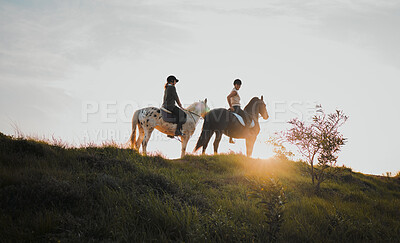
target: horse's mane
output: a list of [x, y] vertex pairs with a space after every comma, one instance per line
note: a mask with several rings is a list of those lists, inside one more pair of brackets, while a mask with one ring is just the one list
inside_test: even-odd
[[250, 101], [245, 107], [244, 109], [246, 112], [250, 112], [252, 110], [255, 103], [260, 100], [258, 97], [253, 97]]
[[194, 103], [190, 105], [185, 109], [189, 110], [193, 110], [196, 105], [198, 105], [196, 104], [200, 102], [194, 102]]

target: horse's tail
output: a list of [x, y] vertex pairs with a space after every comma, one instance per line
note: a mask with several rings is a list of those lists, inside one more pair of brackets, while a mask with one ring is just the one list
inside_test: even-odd
[[204, 146], [204, 142], [206, 135], [204, 130], [203, 129], [199, 138], [195, 147], [194, 152], [197, 152], [200, 148]]
[[133, 149], [137, 149], [136, 146], [136, 130], [138, 122], [138, 120], [139, 110], [137, 110], [134, 114], [132, 120], [132, 133], [130, 138], [131, 144], [131, 148]]
[[206, 147], [212, 135], [210, 129], [210, 127], [207, 115], [204, 119], [204, 121], [201, 134], [199, 138], [195, 147], [194, 152], [198, 151], [201, 147]]

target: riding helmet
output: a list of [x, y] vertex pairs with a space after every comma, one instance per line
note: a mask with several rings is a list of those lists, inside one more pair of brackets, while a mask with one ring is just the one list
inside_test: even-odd
[[240, 79], [236, 79], [236, 81], [235, 79], [233, 83], [234, 85], [239, 84], [237, 85], [242, 85], [242, 83]]
[[178, 82], [179, 81], [175, 76], [171, 75], [169, 77], [168, 75], [167, 82], [168, 83], [172, 83], [174, 81]]

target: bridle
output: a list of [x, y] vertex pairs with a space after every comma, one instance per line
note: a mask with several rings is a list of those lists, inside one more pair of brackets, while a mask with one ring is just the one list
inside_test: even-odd
[[[201, 119], [204, 118], [202, 116], [195, 113], [189, 110], [184, 109], [186, 110], [185, 111], [189, 112], [189, 113], [191, 116], [193, 120], [195, 120], [193, 116], [193, 114], [197, 116]], [[207, 111], [208, 110], [210, 109], [207, 109], [207, 106], [206, 108], [206, 113]]]

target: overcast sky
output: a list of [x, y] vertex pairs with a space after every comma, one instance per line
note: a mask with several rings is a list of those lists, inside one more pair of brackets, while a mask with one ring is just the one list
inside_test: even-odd
[[[290, 0], [224, 1], [171, 1], [167, 0], [119, 1], [15, 1], [1, 1], [0, 6], [0, 132], [13, 135], [15, 125], [26, 135], [50, 138], [54, 136], [75, 145], [93, 142], [97, 143], [115, 141], [122, 143], [127, 142], [131, 129], [130, 120], [135, 109], [149, 106], [160, 106], [166, 77], [172, 73], [181, 79], [176, 88], [184, 106], [207, 97], [212, 108], [227, 107], [226, 97], [232, 88], [233, 79], [240, 78], [243, 82], [241, 93], [243, 106], [254, 96], [264, 95], [271, 118], [261, 124], [262, 130], [255, 145], [254, 157], [268, 158], [272, 153], [264, 141], [273, 133], [287, 128], [287, 120], [297, 117], [307, 120], [313, 113], [315, 104], [321, 104], [328, 113], [341, 108], [350, 118], [341, 131], [349, 140], [339, 157], [339, 163], [365, 173], [381, 174], [400, 171], [398, 153], [400, 132], [399, 83], [400, 76], [400, 1], [334, 1], [330, 0], [300, 1]], [[171, 159], [180, 155], [180, 143], [156, 131], [147, 149], [152, 152], [161, 152]], [[244, 140], [231, 145], [224, 138], [219, 151], [245, 152]], [[200, 122], [195, 135], [188, 145], [188, 152], [193, 149], [202, 125]], [[212, 152], [212, 145], [207, 152]]]

